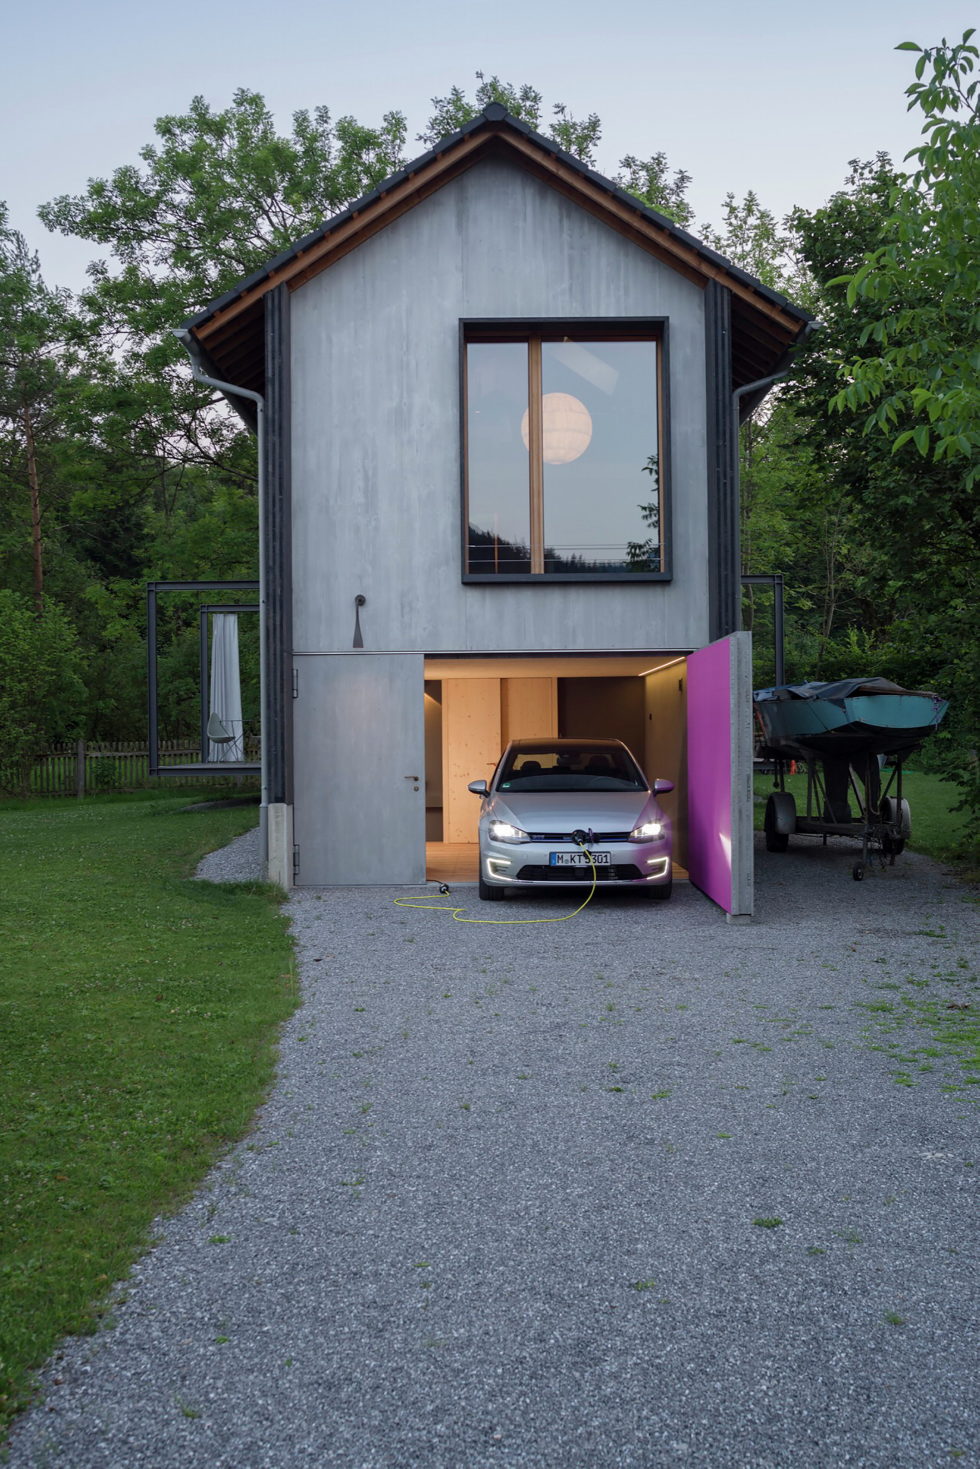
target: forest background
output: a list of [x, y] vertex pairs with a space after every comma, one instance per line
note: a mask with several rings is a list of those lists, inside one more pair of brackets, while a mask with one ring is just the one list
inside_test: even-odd
[[[38, 752], [59, 738], [141, 741], [146, 738], [146, 581], [257, 577], [255, 442], [221, 400], [194, 382], [172, 328], [495, 100], [594, 168], [603, 130], [596, 114], [577, 120], [560, 102], [546, 109], [540, 92], [479, 74], [473, 95], [460, 87], [435, 100], [426, 129], [410, 145], [404, 114], [391, 110], [375, 128], [319, 108], [295, 113], [289, 134], [279, 133], [262, 95], [241, 89], [223, 111], [196, 97], [185, 114], [162, 117], [138, 161], [38, 209], [46, 227], [90, 242], [98, 253], [78, 294], [48, 284], [21, 231], [0, 204], [0, 771], [8, 789], [18, 789]], [[820, 208], [778, 219], [753, 192], [725, 197], [717, 226], [694, 219], [687, 172], [662, 154], [623, 157], [615, 181], [747, 271], [809, 310], [821, 324], [797, 353], [790, 375], [741, 433], [742, 572], [783, 574], [786, 588], [787, 681], [883, 674], [911, 688], [933, 688], [952, 700], [944, 730], [922, 752], [926, 765], [957, 782], [969, 808], [980, 808], [976, 729], [980, 712], [980, 652], [975, 628], [978, 555], [976, 484], [980, 471], [980, 83], [971, 31], [959, 41], [923, 49], [909, 41], [909, 104], [922, 118], [922, 144], [901, 163], [884, 154], [851, 162], [839, 190]], [[191, 734], [198, 718], [196, 604], [174, 603], [162, 626], [161, 683], [167, 689], [164, 735]], [[755, 589], [745, 600], [745, 624], [756, 631], [756, 684], [772, 683], [771, 608]]]

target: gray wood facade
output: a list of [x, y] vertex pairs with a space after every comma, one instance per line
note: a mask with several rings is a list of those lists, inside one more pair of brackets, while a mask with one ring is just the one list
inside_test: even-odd
[[[293, 639], [301, 653], [350, 650], [355, 594], [368, 597], [362, 615], [365, 645], [376, 649], [468, 652], [676, 648], [697, 647], [708, 639], [708, 531], [703, 291], [517, 166], [490, 159], [464, 174], [296, 292], [292, 299]], [[615, 319], [626, 317], [665, 319], [669, 327], [672, 581], [664, 584], [462, 585], [460, 545], [461, 448], [459, 322], [466, 318]]]

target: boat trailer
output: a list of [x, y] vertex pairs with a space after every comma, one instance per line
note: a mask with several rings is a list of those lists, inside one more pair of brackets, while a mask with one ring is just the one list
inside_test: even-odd
[[[853, 863], [852, 876], [855, 881], [863, 880], [870, 862], [877, 858], [881, 866], [894, 864], [896, 857], [902, 852], [911, 830], [909, 803], [902, 795], [903, 753], [893, 757], [894, 763], [883, 770], [878, 755], [831, 756], [804, 751], [792, 762], [777, 752], [763, 750], [764, 756], [772, 761], [775, 787], [767, 800], [764, 819], [765, 846], [769, 852], [786, 852], [792, 835], [820, 836], [825, 847], [829, 836], [844, 836], [861, 842], [861, 856]], [[798, 814], [794, 795], [785, 788], [791, 765], [798, 769], [804, 763], [806, 774], [806, 814]], [[854, 798], [858, 814], [851, 814], [849, 796]], [[887, 779], [882, 789], [882, 777], [887, 769]]]
[[[773, 761], [775, 788], [767, 801], [764, 824], [767, 851], [784, 852], [792, 834], [820, 836], [825, 846], [830, 835], [860, 840], [862, 853], [851, 869], [854, 880], [862, 881], [872, 857], [892, 865], [910, 836], [910, 811], [902, 791], [903, 761], [940, 725], [949, 702], [931, 691], [908, 690], [881, 676], [825, 683], [786, 684], [755, 691], [753, 699], [763, 758]], [[806, 814], [798, 816], [794, 796], [785, 788], [788, 768], [800, 762], [806, 766]], [[857, 816], [851, 814], [850, 796], [856, 800]], [[890, 771], [882, 790], [883, 771]]]

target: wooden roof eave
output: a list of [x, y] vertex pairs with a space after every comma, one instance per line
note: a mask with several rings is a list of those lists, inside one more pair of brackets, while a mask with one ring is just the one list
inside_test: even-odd
[[508, 135], [507, 143], [524, 156], [531, 171], [580, 203], [589, 201], [591, 212], [617, 225], [651, 253], [656, 255], [688, 278], [703, 286], [713, 278], [765, 317], [792, 327], [794, 339], [802, 325], [785, 308], [770, 300], [737, 274], [708, 258], [680, 235], [657, 224], [646, 211], [639, 212], [635, 206], [568, 165], [559, 157], [545, 153], [521, 137]]
[[259, 325], [264, 295], [282, 283], [294, 291], [490, 153], [512, 157], [535, 176], [700, 287], [716, 279], [732, 296], [734, 377], [738, 383], [750, 382], [773, 367], [799, 338], [809, 319], [807, 314], [781, 298], [585, 166], [501, 111], [476, 120], [339, 216], [283, 254], [184, 326], [224, 369], [229, 379], [262, 390], [264, 375], [264, 333]]
[[456, 177], [475, 160], [471, 156], [486, 147], [486, 135], [467, 137], [451, 150], [451, 157], [441, 155], [418, 172], [402, 177], [394, 187], [377, 195], [363, 208], [354, 208], [346, 218], [313, 239], [312, 244], [285, 260], [281, 266], [271, 269], [238, 296], [213, 312], [208, 319], [190, 328], [202, 343], [223, 335], [229, 323], [244, 313], [270, 290], [283, 282], [294, 291], [336, 260]]
[[287, 256], [236, 297], [214, 310], [205, 321], [190, 326], [202, 344], [222, 333], [225, 326], [282, 281], [294, 290], [353, 248], [469, 168], [491, 145], [515, 152], [531, 172], [572, 199], [701, 286], [714, 278], [761, 314], [797, 335], [801, 324], [794, 314], [763, 295], [748, 282], [708, 257], [678, 233], [658, 225], [646, 212], [595, 182], [591, 176], [508, 127], [491, 123], [483, 130], [464, 135], [442, 153], [431, 156], [420, 170], [399, 177], [398, 182], [336, 225], [313, 237], [309, 246]]

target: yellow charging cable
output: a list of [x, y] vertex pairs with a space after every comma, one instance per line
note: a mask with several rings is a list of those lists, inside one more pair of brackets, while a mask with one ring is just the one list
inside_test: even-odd
[[[465, 917], [465, 908], [442, 904], [427, 903], [414, 898], [397, 898], [393, 900], [394, 905], [406, 908], [414, 908], [427, 911], [440, 911], [450, 913], [455, 922], [472, 924], [515, 925], [554, 923], [567, 921], [582, 912], [594, 895], [597, 883], [597, 869], [591, 854], [583, 842], [576, 843], [586, 853], [592, 872], [592, 882], [590, 890], [585, 899], [573, 912], [557, 917], [525, 919], [498, 919]], [[444, 886], [444, 891], [448, 894], [448, 887]]]

